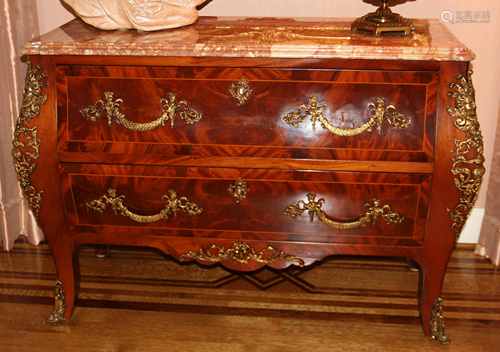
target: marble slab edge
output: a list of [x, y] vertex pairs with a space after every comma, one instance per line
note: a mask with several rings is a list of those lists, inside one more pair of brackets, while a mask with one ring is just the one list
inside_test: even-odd
[[[294, 19], [283, 19], [272, 22], [267, 19], [228, 20], [206, 19], [200, 17], [199, 21], [193, 25], [175, 30], [155, 32], [146, 34], [132, 31], [99, 31], [75, 20], [47, 34], [32, 40], [20, 49], [20, 53], [26, 55], [154, 56], [159, 57], [248, 57], [298, 59], [355, 59], [396, 60], [457, 61], [472, 61], [476, 55], [455, 38], [443, 24], [435, 20], [416, 21], [415, 32], [409, 37], [394, 37], [376, 38], [350, 33], [349, 19], [332, 20], [322, 27], [312, 22], [292, 22]], [[307, 23], [313, 23], [309, 28]]]

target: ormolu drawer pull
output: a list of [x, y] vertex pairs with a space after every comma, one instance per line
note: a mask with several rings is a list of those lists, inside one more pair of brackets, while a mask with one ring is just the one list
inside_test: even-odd
[[[381, 126], [385, 119], [396, 129], [400, 129], [408, 127], [411, 123], [411, 119], [407, 119], [405, 115], [397, 112], [394, 105], [385, 106], [385, 100], [382, 98], [376, 98], [376, 103], [370, 103], [366, 106], [372, 107], [370, 119], [362, 125], [356, 128], [349, 129], [336, 127], [330, 124], [328, 120], [323, 116], [322, 109], [328, 105], [324, 103], [318, 106], [318, 98], [314, 96], [309, 97], [310, 106], [308, 109], [305, 104], [300, 106], [297, 111], [293, 111], [287, 114], [283, 119], [289, 125], [296, 127], [305, 120], [307, 116], [311, 116], [312, 124], [312, 129], [315, 130], [316, 119], [320, 121], [323, 128], [336, 135], [343, 136], [352, 136], [360, 134], [364, 132], [371, 132], [374, 125], [376, 124], [378, 133], [381, 134]], [[392, 114], [389, 113], [389, 109], [393, 110]]]
[[80, 111], [86, 118], [92, 121], [96, 121], [96, 118], [101, 116], [104, 111], [106, 112], [106, 116], [101, 117], [108, 119], [108, 125], [111, 125], [113, 121], [112, 118], [116, 117], [116, 123], [120, 124], [131, 130], [141, 132], [148, 131], [160, 126], [164, 126], [166, 121], [170, 120], [171, 129], [174, 127], [174, 120], [177, 114], [184, 120], [186, 124], [193, 124], [201, 120], [202, 114], [193, 109], [188, 106], [186, 101], [176, 102], [176, 95], [172, 93], [168, 93], [166, 98], [160, 99], [160, 103], [164, 103], [165, 108], [160, 116], [154, 121], [147, 123], [138, 123], [127, 120], [123, 114], [119, 111], [119, 107], [123, 100], [119, 99], [113, 100], [114, 92], [105, 91], [104, 96], [106, 101], [98, 100], [93, 106], [92, 104]]
[[373, 206], [369, 203], [365, 203], [365, 207], [368, 208], [364, 216], [360, 217], [357, 221], [344, 223], [340, 222], [336, 222], [327, 218], [325, 213], [321, 209], [324, 199], [315, 200], [316, 195], [309, 193], [307, 196], [308, 200], [308, 204], [301, 200], [296, 205], [292, 205], [283, 210], [285, 214], [295, 219], [305, 211], [307, 210], [309, 214], [312, 223], [314, 219], [314, 215], [318, 216], [319, 221], [332, 228], [342, 230], [352, 229], [360, 227], [365, 227], [367, 223], [372, 222], [373, 227], [377, 219], [381, 216], [389, 224], [396, 224], [400, 223], [405, 219], [396, 212], [392, 211], [389, 205], [385, 205], [381, 207], [381, 200], [373, 198]]
[[101, 212], [107, 208], [107, 205], [111, 205], [116, 215], [120, 212], [120, 214], [136, 222], [145, 223], [151, 223], [168, 218], [168, 214], [172, 213], [177, 220], [177, 212], [181, 209], [189, 215], [193, 216], [200, 214], [203, 210], [202, 208], [193, 203], [190, 203], [186, 197], [177, 198], [177, 194], [174, 190], [169, 190], [170, 197], [166, 195], [162, 195], [162, 199], [166, 199], [166, 204], [165, 208], [161, 210], [159, 214], [145, 216], [136, 214], [129, 211], [127, 207], [123, 205], [124, 195], [116, 196], [116, 190], [110, 188], [108, 189], [109, 197], [105, 195], [102, 196], [98, 199], [93, 200], [89, 203], [86, 203], [88, 209], [92, 209]]
[[236, 105], [240, 106], [244, 104], [249, 98], [252, 91], [249, 86], [248, 82], [243, 76], [242, 79], [236, 84], [231, 84], [229, 91], [233, 97], [234, 98], [238, 100], [238, 104]]

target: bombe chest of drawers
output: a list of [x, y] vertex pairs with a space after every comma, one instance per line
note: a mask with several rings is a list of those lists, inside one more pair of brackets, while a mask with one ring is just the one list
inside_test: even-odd
[[49, 322], [71, 317], [75, 298], [75, 251], [82, 243], [154, 247], [179, 260], [222, 265], [234, 270], [251, 271], [266, 265], [278, 269], [293, 265], [306, 266], [335, 254], [409, 257], [420, 264], [422, 272], [420, 312], [424, 334], [447, 343], [442, 314], [441, 288], [449, 256], [477, 196], [484, 170], [483, 144], [475, 108], [475, 94], [467, 64], [475, 56], [437, 21], [415, 21], [415, 31], [409, 36], [373, 37], [350, 32], [350, 20], [200, 18], [193, 26], [147, 34], [134, 31], [103, 32], [76, 20], [27, 43], [20, 51], [29, 57], [23, 105], [15, 130], [13, 156], [23, 190], [46, 235], [57, 267], [56, 304]]

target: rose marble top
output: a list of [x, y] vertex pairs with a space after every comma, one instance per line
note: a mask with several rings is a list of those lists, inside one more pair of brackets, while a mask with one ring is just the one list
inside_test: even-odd
[[201, 17], [193, 24], [186, 27], [155, 32], [142, 32], [134, 30], [103, 31], [86, 24], [81, 19], [76, 19], [46, 34], [29, 41], [20, 50], [20, 54], [35, 55], [104, 55], [127, 56], [186, 56], [209, 57], [265, 57], [288, 58], [390, 59], [405, 60], [464, 61], [473, 60], [475, 56], [438, 20], [415, 20], [415, 31], [409, 36], [388, 36], [376, 37], [366, 34], [350, 32], [350, 24], [355, 19], [335, 18], [249, 18], [226, 17]]

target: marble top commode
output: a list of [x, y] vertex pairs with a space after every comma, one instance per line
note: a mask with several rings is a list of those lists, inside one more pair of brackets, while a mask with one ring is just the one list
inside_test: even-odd
[[[79, 291], [78, 246], [87, 245], [153, 247], [181, 262], [194, 260], [203, 265], [219, 264], [233, 271], [251, 272], [267, 266], [277, 270], [293, 265], [306, 266], [335, 255], [396, 257], [412, 259], [420, 265], [418, 309], [424, 335], [446, 344], [450, 341], [444, 330], [442, 288], [448, 261], [478, 195], [484, 173], [484, 145], [476, 110], [476, 99], [469, 62], [475, 57], [439, 20], [414, 20], [414, 31], [408, 36], [385, 34], [380, 37], [350, 31], [353, 19], [301, 18], [230, 18], [202, 17], [190, 26], [154, 32], [131, 30], [102, 31], [76, 19], [27, 43], [20, 51], [28, 56], [22, 110], [15, 128], [12, 154], [23, 191], [46, 236], [57, 271], [54, 311], [46, 321], [54, 323], [71, 317]], [[143, 263], [142, 276], [156, 268], [148, 263]], [[397, 310], [398, 301], [389, 299], [385, 304]], [[148, 305], [155, 297], [146, 295]]]

